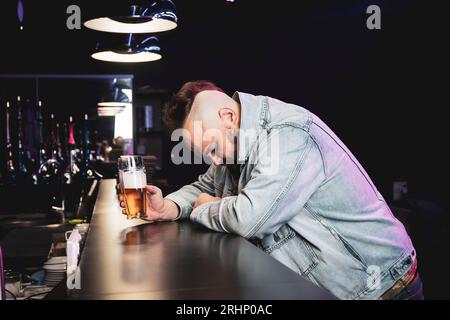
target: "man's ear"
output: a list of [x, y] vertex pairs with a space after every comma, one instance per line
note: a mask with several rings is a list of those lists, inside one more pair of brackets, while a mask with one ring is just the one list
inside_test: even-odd
[[224, 107], [219, 110], [218, 114], [221, 120], [225, 122], [226, 127], [232, 127], [232, 125], [235, 125], [237, 121], [237, 114], [230, 108]]

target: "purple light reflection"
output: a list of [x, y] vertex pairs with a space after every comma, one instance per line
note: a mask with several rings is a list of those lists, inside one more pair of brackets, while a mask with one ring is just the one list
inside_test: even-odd
[[24, 18], [24, 11], [23, 4], [21, 0], [18, 0], [17, 5], [17, 12], [18, 18], [20, 23], [22, 23]]

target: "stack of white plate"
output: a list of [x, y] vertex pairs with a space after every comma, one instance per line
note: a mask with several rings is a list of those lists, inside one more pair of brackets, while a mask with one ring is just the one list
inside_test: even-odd
[[46, 261], [43, 266], [45, 273], [44, 284], [49, 287], [54, 287], [58, 285], [64, 278], [66, 273], [66, 265], [67, 259], [64, 255], [59, 257], [53, 257]]

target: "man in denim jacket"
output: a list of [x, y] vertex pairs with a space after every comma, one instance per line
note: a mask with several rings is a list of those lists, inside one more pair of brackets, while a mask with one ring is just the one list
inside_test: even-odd
[[148, 202], [147, 214], [151, 220], [164, 221], [188, 218], [215, 231], [232, 233], [245, 237], [276, 259], [302, 276], [331, 292], [340, 299], [422, 299], [422, 284], [417, 271], [416, 253], [412, 243], [402, 224], [394, 217], [382, 196], [358, 161], [331, 129], [311, 112], [301, 107], [263, 96], [255, 96], [239, 92], [230, 97], [212, 83], [203, 80], [186, 83], [165, 107], [164, 120], [170, 129], [183, 129], [179, 135], [198, 154], [207, 155], [212, 162], [208, 171], [195, 182], [164, 198], [159, 188], [147, 186]]

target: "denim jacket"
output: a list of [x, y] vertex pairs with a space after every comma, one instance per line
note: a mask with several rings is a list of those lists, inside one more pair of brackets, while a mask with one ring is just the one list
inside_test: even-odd
[[[237, 234], [246, 238], [277, 260], [307, 279], [331, 292], [340, 299], [377, 299], [408, 271], [416, 257], [416, 253], [409, 237], [402, 224], [394, 217], [385, 201], [361, 165], [349, 150], [323, 121], [306, 109], [271, 98], [236, 92], [233, 98], [241, 104], [241, 126], [238, 138], [238, 158], [241, 171], [237, 194], [233, 194], [230, 173], [226, 167], [213, 165], [195, 182], [166, 197], [176, 203], [180, 209], [180, 218], [188, 218], [215, 231]], [[204, 204], [193, 210], [193, 206], [200, 192], [223, 198], [220, 201]]]

